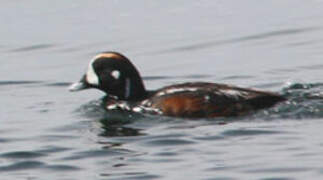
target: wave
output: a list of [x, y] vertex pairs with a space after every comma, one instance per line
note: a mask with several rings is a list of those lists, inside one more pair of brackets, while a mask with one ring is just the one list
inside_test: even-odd
[[288, 99], [287, 101], [279, 105], [267, 110], [262, 111], [256, 115], [257, 118], [272, 119], [317, 119], [323, 117], [323, 83], [290, 83], [289, 85], [281, 90], [282, 95]]

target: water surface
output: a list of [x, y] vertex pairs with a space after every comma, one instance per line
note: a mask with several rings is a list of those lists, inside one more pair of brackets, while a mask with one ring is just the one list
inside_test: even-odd
[[[323, 179], [323, 143], [322, 139], [323, 115], [323, 38], [323, 2], [319, 0], [302, 1], [294, 0], [261, 2], [254, 0], [238, 2], [232, 0], [196, 1], [179, 0], [171, 1], [121, 1], [107, 0], [95, 2], [86, 0], [68, 2], [31, 0], [27, 2], [4, 1], [0, 7], [1, 39], [0, 94], [1, 98], [0, 119], [0, 169], [1, 179], [67, 179], [182, 179], [221, 180], [250, 179], [268, 180]], [[136, 114], [106, 112], [102, 106], [103, 93], [93, 90], [76, 93], [67, 92], [68, 85], [80, 78], [91, 58], [97, 53], [103, 51], [118, 51], [130, 58], [142, 74], [147, 88], [152, 89], [179, 82], [196, 81], [209, 81], [251, 87], [278, 92], [288, 97], [288, 101], [272, 108], [242, 117], [192, 120]]]

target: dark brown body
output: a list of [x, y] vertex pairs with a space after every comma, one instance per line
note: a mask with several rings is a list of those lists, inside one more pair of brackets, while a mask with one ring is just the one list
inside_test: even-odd
[[199, 118], [200, 117], [213, 117], [236, 116], [241, 115], [264, 108], [270, 107], [279, 102], [286, 100], [281, 96], [274, 93], [255, 90], [235, 87], [223, 84], [207, 83], [184, 83], [163, 88], [157, 91], [150, 96], [148, 100], [144, 101], [143, 105], [150, 108], [157, 109], [162, 114], [167, 116]]

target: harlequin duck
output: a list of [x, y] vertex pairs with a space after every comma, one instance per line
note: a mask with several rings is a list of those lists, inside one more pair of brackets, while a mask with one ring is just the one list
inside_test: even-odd
[[185, 83], [167, 86], [153, 91], [146, 90], [140, 75], [135, 67], [128, 58], [121, 54], [116, 52], [106, 52], [98, 55], [89, 63], [87, 71], [80, 81], [71, 85], [69, 91], [76, 91], [91, 88], [95, 88], [105, 92], [108, 96], [106, 106], [107, 110], [117, 109], [122, 110], [179, 117], [200, 118], [236, 116], [245, 114], [257, 110], [273, 106], [277, 103], [285, 100], [285, 98], [275, 93], [237, 87], [229, 85], [204, 82], [199, 82]]

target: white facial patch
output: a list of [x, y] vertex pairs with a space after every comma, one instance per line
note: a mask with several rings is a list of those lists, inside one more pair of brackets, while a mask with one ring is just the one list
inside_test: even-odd
[[99, 85], [99, 79], [97, 75], [94, 70], [93, 65], [94, 61], [95, 63], [96, 58], [94, 58], [94, 60], [93, 58], [89, 64], [88, 69], [86, 75], [86, 79], [89, 84], [94, 85]]
[[119, 80], [120, 74], [121, 76], [120, 71], [116, 70], [115, 70], [111, 72], [111, 76], [117, 80], [118, 78]]

